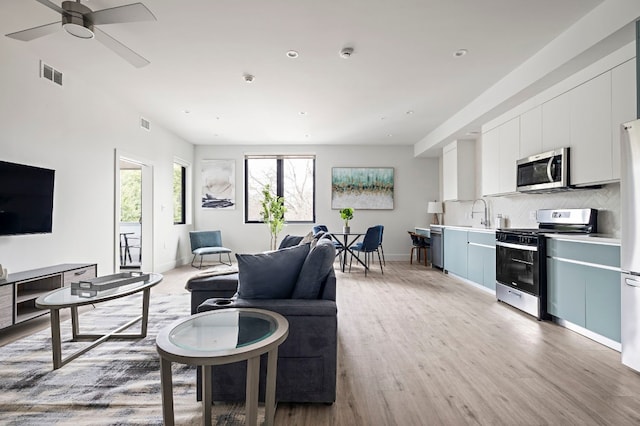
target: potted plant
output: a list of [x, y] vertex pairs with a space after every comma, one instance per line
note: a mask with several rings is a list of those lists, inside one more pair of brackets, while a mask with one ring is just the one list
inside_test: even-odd
[[345, 224], [343, 228], [343, 233], [350, 233], [349, 220], [353, 219], [354, 209], [350, 207], [348, 207], [340, 210], [340, 215], [343, 220], [344, 220]]
[[284, 205], [284, 198], [271, 193], [270, 185], [268, 184], [263, 187], [263, 200], [261, 201], [262, 209], [261, 215], [264, 223], [268, 225], [271, 239], [270, 243], [272, 251], [277, 249], [277, 236], [283, 228], [285, 223], [284, 215], [286, 208]]

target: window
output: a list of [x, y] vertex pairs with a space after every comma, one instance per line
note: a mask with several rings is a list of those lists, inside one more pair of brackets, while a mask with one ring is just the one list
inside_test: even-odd
[[284, 197], [285, 205], [287, 209], [285, 216], [286, 222], [315, 222], [315, 156], [309, 155], [275, 155], [271, 156], [245, 156], [245, 222], [262, 222], [261, 213], [262, 188], [268, 184], [277, 195]]
[[186, 224], [186, 168], [184, 165], [174, 162], [173, 167], [173, 208], [174, 224]]
[[120, 175], [121, 197], [120, 210], [121, 208], [120, 218], [121, 222], [140, 223], [142, 217], [141, 214], [141, 201], [142, 179], [142, 171], [139, 165], [131, 168], [120, 168]]

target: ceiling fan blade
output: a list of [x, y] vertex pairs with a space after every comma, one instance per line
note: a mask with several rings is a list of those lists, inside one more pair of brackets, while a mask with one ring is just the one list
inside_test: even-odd
[[61, 21], [57, 21], [52, 23], [16, 32], [8, 34], [5, 36], [15, 39], [23, 41], [28, 41], [51, 34], [59, 30], [61, 26]]
[[84, 15], [92, 21], [94, 25], [98, 25], [135, 22], [144, 21], [154, 21], [157, 19], [150, 10], [142, 3], [136, 3], [132, 4], [126, 5], [91, 12]]
[[94, 32], [96, 39], [110, 49], [137, 68], [143, 67], [151, 63], [146, 59], [124, 45], [98, 28], [94, 27]]
[[36, 0], [36, 1], [53, 10], [63, 15], [65, 15], [67, 12], [63, 9], [57, 5], [48, 0]]

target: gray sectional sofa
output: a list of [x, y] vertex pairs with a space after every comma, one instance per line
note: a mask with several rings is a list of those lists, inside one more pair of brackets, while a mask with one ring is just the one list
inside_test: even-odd
[[[289, 321], [289, 337], [279, 348], [276, 399], [281, 402], [332, 403], [336, 400], [337, 340], [336, 278], [333, 267], [335, 248], [329, 239], [323, 238], [307, 243], [300, 237], [285, 238], [278, 251], [247, 255], [237, 254], [239, 273], [209, 277], [198, 277], [188, 281], [186, 288], [191, 292], [192, 313], [231, 308], [253, 308], [264, 309], [280, 313]], [[243, 401], [245, 397], [246, 373], [246, 362], [213, 366], [213, 401]], [[264, 387], [266, 371], [266, 356], [261, 361], [259, 398], [264, 401]], [[218, 305], [220, 298], [230, 298], [232, 303], [222, 306]], [[200, 377], [198, 373], [198, 400], [201, 400]]]

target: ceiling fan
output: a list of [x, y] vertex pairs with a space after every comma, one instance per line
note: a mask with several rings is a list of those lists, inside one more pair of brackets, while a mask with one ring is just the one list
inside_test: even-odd
[[99, 25], [145, 21], [156, 21], [155, 17], [149, 9], [141, 3], [136, 3], [105, 9], [94, 11], [77, 1], [63, 1], [60, 7], [48, 0], [35, 0], [38, 2], [61, 14], [63, 20], [12, 33], [5, 36], [23, 41], [28, 41], [51, 34], [58, 30], [60, 24], [70, 34], [76, 37], [86, 39], [96, 38], [100, 42], [130, 63], [138, 68], [149, 64], [149, 61], [124, 45], [95, 26]]

